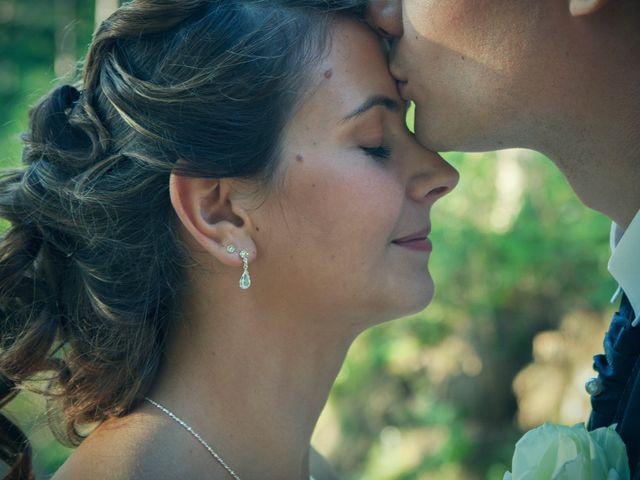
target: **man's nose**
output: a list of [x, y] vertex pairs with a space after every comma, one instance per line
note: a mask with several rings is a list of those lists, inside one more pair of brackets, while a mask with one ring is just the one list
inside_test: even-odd
[[386, 37], [399, 38], [403, 36], [402, 9], [402, 0], [369, 0], [367, 10], [367, 21], [372, 27]]

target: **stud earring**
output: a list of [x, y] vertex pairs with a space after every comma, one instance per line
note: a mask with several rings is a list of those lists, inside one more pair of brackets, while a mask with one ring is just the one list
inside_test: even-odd
[[235, 253], [237, 250], [235, 246], [236, 245], [230, 244], [226, 246], [226, 251], [231, 254]]
[[243, 272], [241, 277], [239, 283], [240, 288], [244, 290], [248, 289], [251, 285], [251, 280], [248, 269], [248, 262], [249, 254], [246, 250], [241, 250], [239, 255], [243, 262]]

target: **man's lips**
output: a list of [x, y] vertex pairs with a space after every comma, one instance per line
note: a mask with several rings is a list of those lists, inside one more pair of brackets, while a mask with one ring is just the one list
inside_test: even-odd
[[406, 101], [410, 101], [411, 99], [408, 92], [408, 81], [396, 80], [397, 89], [402, 99]]

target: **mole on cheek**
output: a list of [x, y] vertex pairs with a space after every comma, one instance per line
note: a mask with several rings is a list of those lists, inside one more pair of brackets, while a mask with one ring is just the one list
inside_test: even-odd
[[303, 158], [302, 154], [297, 154], [295, 158], [296, 158], [296, 161], [301, 162], [303, 162], [304, 156]]
[[324, 72], [324, 77], [328, 79], [330, 79], [331, 78], [333, 73], [332, 70], [333, 69], [329, 69]]

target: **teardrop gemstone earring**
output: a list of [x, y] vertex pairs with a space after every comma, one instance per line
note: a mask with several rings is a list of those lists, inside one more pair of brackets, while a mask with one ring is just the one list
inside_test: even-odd
[[239, 255], [243, 262], [243, 272], [239, 281], [239, 287], [244, 290], [248, 289], [251, 285], [251, 280], [248, 268], [248, 262], [249, 254], [246, 250], [241, 250]]
[[[248, 289], [251, 285], [251, 280], [248, 268], [248, 262], [249, 254], [246, 250], [242, 250], [238, 253], [243, 262], [243, 272], [239, 281], [239, 287], [244, 290]], [[238, 252], [236, 246], [232, 244], [226, 245], [226, 251], [231, 254]]]

